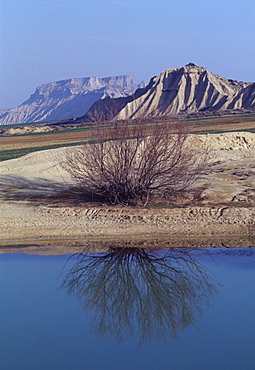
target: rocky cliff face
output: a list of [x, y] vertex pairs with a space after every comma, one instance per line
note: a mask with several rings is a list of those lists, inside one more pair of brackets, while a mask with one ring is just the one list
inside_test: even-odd
[[45, 84], [37, 88], [34, 94], [26, 101], [18, 107], [10, 109], [0, 110], [0, 125], [8, 124], [23, 123], [47, 120], [57, 120], [72, 117], [78, 117], [83, 116], [94, 102], [107, 97], [114, 98], [124, 97], [134, 93], [138, 86], [134, 81], [131, 76], [117, 76], [104, 78], [92, 77], [71, 79]]
[[233, 110], [255, 109], [255, 83], [247, 83], [223, 78], [210, 72], [204, 68], [190, 63], [181, 68], [174, 68], [165, 70], [158, 76], [153, 77], [146, 87], [144, 83], [137, 85], [130, 76], [121, 76], [104, 78], [90, 77], [65, 80], [46, 84], [38, 87], [33, 95], [25, 102], [17, 108], [6, 110], [0, 110], [0, 124], [13, 124], [47, 120], [48, 121], [84, 116], [85, 121], [100, 113], [101, 118], [108, 119], [115, 116], [119, 119], [132, 119], [149, 116], [170, 116], [180, 114], [188, 114], [228, 111], [233, 114]]
[[96, 104], [97, 109], [108, 103], [107, 110], [109, 111], [112, 105], [119, 107], [117, 118], [122, 119], [132, 119], [149, 116], [169, 116], [182, 113], [187, 114], [206, 111], [214, 111], [255, 108], [255, 83], [246, 83], [233, 80], [229, 80], [213, 74], [204, 68], [191, 63], [181, 68], [174, 68], [165, 70], [158, 76], [152, 78], [149, 84], [145, 88], [137, 90], [135, 94], [129, 97], [111, 101], [107, 99], [104, 103], [100, 102]]

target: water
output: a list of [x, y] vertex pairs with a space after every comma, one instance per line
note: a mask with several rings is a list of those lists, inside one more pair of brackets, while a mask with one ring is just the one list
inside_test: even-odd
[[189, 252], [176, 250], [164, 250], [152, 253], [147, 250], [113, 249], [93, 257], [86, 255], [82, 257], [29, 255], [21, 254], [0, 254], [0, 369], [6, 370], [109, 369], [144, 369], [148, 370], [165, 369], [213, 369], [243, 369], [255, 369], [255, 248], [221, 249], [212, 249]]

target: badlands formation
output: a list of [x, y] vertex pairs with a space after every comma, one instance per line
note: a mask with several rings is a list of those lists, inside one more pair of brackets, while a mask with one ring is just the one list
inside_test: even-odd
[[215, 236], [228, 236], [228, 243], [223, 245], [240, 246], [239, 236], [245, 236], [248, 246], [255, 234], [255, 134], [246, 132], [234, 132], [230, 133], [199, 135], [190, 135], [192, 146], [209, 152], [209, 161], [207, 173], [196, 186], [203, 188], [199, 202], [194, 203], [186, 198], [186, 204], [178, 207], [152, 208], [115, 207], [86, 205], [70, 203], [67, 195], [71, 180], [61, 167], [60, 163], [66, 149], [63, 148], [32, 153], [20, 158], [0, 162], [0, 206], [1, 252], [22, 245], [30, 245], [32, 253], [36, 246], [44, 245], [45, 251], [49, 245], [58, 244], [58, 252], [64, 251], [65, 242], [71, 246], [82, 244], [91, 243], [96, 240], [109, 240], [117, 239], [119, 243], [129, 240], [146, 239], [150, 243], [153, 238], [164, 237], [166, 241], [174, 243], [175, 237], [179, 238], [177, 244], [181, 245], [181, 237], [197, 237], [201, 235], [200, 242], [205, 245], [218, 245]]
[[92, 77], [71, 79], [49, 83], [39, 86], [31, 97], [17, 108], [6, 109], [0, 110], [0, 125], [26, 123], [30, 122], [63, 120], [73, 122], [79, 122], [90, 121], [100, 114], [100, 118], [108, 119], [115, 117], [122, 119], [132, 119], [149, 116], [166, 117], [180, 114], [185, 116], [194, 115], [215, 115], [239, 113], [255, 112], [255, 83], [238, 81], [221, 77], [210, 72], [204, 68], [190, 63], [183, 67], [167, 69], [158, 76], [152, 78], [146, 87], [144, 82], [137, 85], [131, 76], [116, 76], [104, 78]]
[[24, 123], [47, 120], [47, 121], [56, 120], [60, 120], [72, 117], [78, 117], [83, 116], [95, 101], [108, 97], [115, 98], [124, 97], [134, 93], [139, 86], [144, 86], [145, 82], [138, 85], [135, 83], [131, 76], [115, 76], [111, 77], [101, 78], [96, 77], [76, 78], [49, 83], [39, 86], [29, 99], [16, 108], [6, 109], [0, 110], [0, 125]]
[[235, 80], [223, 78], [210, 72], [205, 68], [197, 66], [192, 62], [183, 67], [167, 69], [158, 76], [152, 78], [147, 86], [136, 91], [133, 95], [117, 99], [106, 99], [98, 101], [91, 107], [88, 113], [88, 118], [92, 111], [104, 111], [107, 119], [107, 112], [116, 111], [116, 117], [119, 119], [134, 119], [149, 116], [161, 117], [182, 114], [186, 115], [208, 113], [213, 111], [222, 112], [228, 111], [232, 113], [237, 110], [241, 112], [244, 110], [255, 110], [255, 83], [239, 82]]

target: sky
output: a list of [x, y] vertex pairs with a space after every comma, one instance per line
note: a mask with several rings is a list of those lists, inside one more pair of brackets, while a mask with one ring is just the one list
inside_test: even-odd
[[72, 78], [95, 76], [102, 77], [121, 75], [131, 75], [138, 84], [143, 80], [148, 82], [152, 76], [159, 75], [164, 69], [181, 67], [190, 62], [206, 68], [213, 73], [228, 78], [250, 82], [255, 82], [255, 0], [105, 0], [0, 0], [0, 50], [1, 54], [0, 77], [0, 109], [17, 107], [33, 94], [37, 86], [50, 82]]

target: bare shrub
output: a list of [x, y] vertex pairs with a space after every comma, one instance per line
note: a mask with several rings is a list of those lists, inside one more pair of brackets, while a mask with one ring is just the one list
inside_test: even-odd
[[140, 336], [140, 344], [155, 338], [166, 341], [169, 333], [177, 338], [180, 331], [195, 323], [198, 315], [202, 313], [203, 309], [210, 306], [213, 294], [217, 293], [216, 281], [207, 269], [195, 259], [191, 248], [176, 248], [160, 249], [128, 247], [112, 247], [104, 249], [100, 253], [92, 254], [89, 248], [77, 257], [76, 262], [69, 271], [63, 271], [61, 288], [67, 289], [68, 293], [79, 299], [84, 310], [91, 310], [95, 313], [92, 324], [93, 333], [103, 338], [109, 334], [122, 341], [126, 336], [136, 334]]
[[187, 126], [181, 123], [175, 126], [167, 123], [157, 124], [150, 124], [143, 122], [131, 124], [125, 121], [116, 121], [103, 126], [98, 124], [92, 134], [92, 144], [84, 144], [80, 148], [68, 150], [63, 166], [70, 174], [84, 194], [91, 194], [102, 198], [115, 204], [127, 204], [132, 200], [141, 200], [146, 203], [152, 196], [167, 196], [186, 189], [194, 182], [201, 173], [204, 166], [204, 160], [198, 150], [193, 150], [187, 142], [188, 132]]

